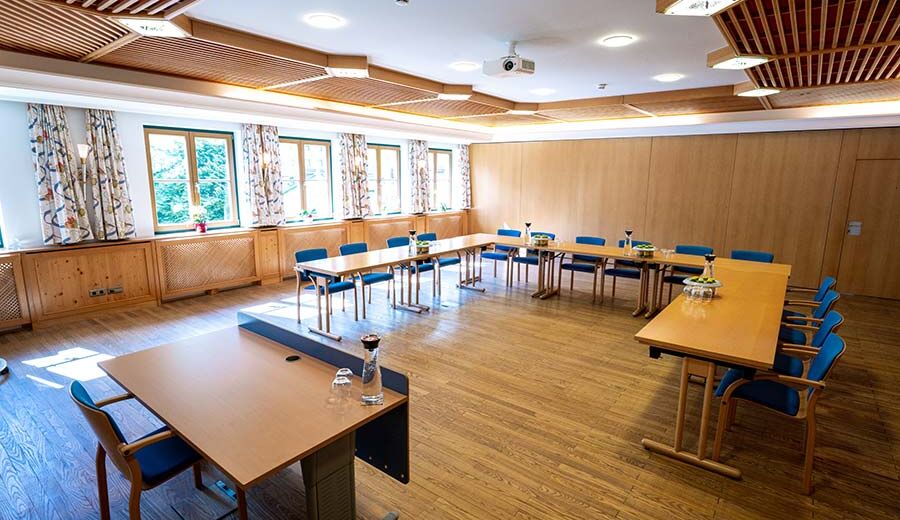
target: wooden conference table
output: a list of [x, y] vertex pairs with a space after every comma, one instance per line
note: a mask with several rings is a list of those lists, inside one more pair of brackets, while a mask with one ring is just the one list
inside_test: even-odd
[[[226, 475], [237, 488], [239, 519], [247, 519], [246, 490], [284, 468], [301, 460], [307, 492], [307, 517], [314, 520], [355, 518], [355, 502], [352, 498], [355, 431], [408, 402], [407, 395], [384, 388], [384, 406], [362, 406], [360, 380], [355, 376], [350, 399], [336, 405], [330, 390], [336, 367], [311, 355], [302, 355], [298, 361], [286, 362], [286, 356], [299, 354], [297, 350], [235, 326], [216, 332], [118, 357], [98, 364], [104, 371]], [[340, 490], [336, 499], [335, 486]]]

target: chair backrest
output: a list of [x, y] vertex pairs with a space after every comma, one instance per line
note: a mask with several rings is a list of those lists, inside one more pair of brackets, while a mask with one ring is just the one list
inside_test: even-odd
[[126, 443], [126, 439], [115, 421], [110, 414], [96, 406], [94, 401], [87, 392], [83, 385], [78, 381], [74, 381], [70, 384], [69, 391], [70, 397], [77, 406], [109, 457], [120, 471], [127, 477], [130, 473], [129, 465], [119, 450], [120, 445]]
[[811, 346], [819, 348], [823, 345], [829, 334], [837, 332], [844, 320], [843, 316], [836, 311], [832, 310], [827, 313], [822, 323], [810, 342]]
[[359, 242], [355, 243], [342, 244], [339, 248], [340, 254], [343, 256], [367, 252], [368, 248], [367, 243], [363, 242]]
[[833, 308], [840, 296], [838, 292], [830, 289], [821, 300], [818, 307], [813, 311], [812, 317], [819, 319], [823, 319]]
[[394, 237], [387, 238], [387, 248], [402, 247], [406, 247], [410, 245], [410, 238], [407, 236], [398, 236]]
[[772, 263], [774, 260], [774, 254], [766, 252], [747, 250], [733, 250], [731, 253], [731, 259], [750, 261], [768, 263]]
[[[806, 378], [813, 381], [823, 381], [829, 374], [837, 360], [845, 352], [845, 342], [838, 334], [830, 333], [816, 355], [812, 360], [809, 367]], [[811, 388], [810, 394], [813, 393]]]
[[714, 252], [713, 248], [705, 246], [691, 245], [679, 245], [681, 244], [675, 246], [674, 252], [680, 254], [694, 255], [699, 256], [703, 256], [707, 254], [711, 254]]
[[581, 244], [604, 246], [606, 242], [605, 238], [590, 236], [577, 236], [574, 242]]
[[[328, 258], [328, 251], [324, 248], [311, 248], [313, 249], [300, 250], [295, 252], [295, 262], [297, 263], [313, 261]], [[306, 282], [311, 281], [311, 278], [304, 272], [300, 274], [300, 279]]]
[[424, 233], [417, 235], [418, 240], [431, 242], [432, 241], [436, 241], [437, 239], [437, 234], [433, 232], [427, 232], [429, 233]]
[[[521, 231], [512, 229], [497, 229], [497, 235], [503, 236], [516, 237], [521, 237]], [[495, 245], [495, 250], [505, 252], [514, 249], [513, 247], [501, 245], [497, 244], [499, 245]]]
[[822, 281], [815, 295], [814, 300], [817, 301], [822, 301], [826, 294], [835, 287], [837, 282], [836, 279], [830, 276], [826, 276]]

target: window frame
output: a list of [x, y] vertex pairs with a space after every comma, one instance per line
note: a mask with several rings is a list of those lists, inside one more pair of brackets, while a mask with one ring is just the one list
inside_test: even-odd
[[[302, 210], [310, 211], [307, 205], [306, 178], [306, 168], [303, 146], [305, 144], [325, 145], [328, 159], [326, 167], [327, 171], [327, 183], [331, 209], [329, 217], [314, 217], [313, 221], [326, 220], [333, 220], [335, 217], [335, 212], [334, 193], [332, 159], [332, 144], [331, 140], [325, 139], [319, 139], [285, 136], [279, 136], [279, 143], [294, 144], [298, 149], [298, 158], [300, 169], [300, 177], [299, 181], [300, 187], [301, 206]], [[303, 220], [299, 215], [294, 218], [286, 221], [292, 223], [300, 222]]]
[[[392, 145], [372, 143], [367, 143], [367, 150], [370, 149], [376, 150], [375, 156], [376, 158], [376, 182], [375, 191], [377, 212], [371, 213], [376, 216], [382, 216], [402, 214], [403, 210], [402, 195], [402, 148], [398, 145]], [[397, 151], [397, 198], [399, 205], [398, 210], [381, 213], [381, 204], [377, 204], [382, 200], [382, 177], [381, 150], [386, 150]]]
[[429, 164], [434, 164], [434, 169], [429, 169], [429, 175], [432, 188], [430, 196], [429, 206], [430, 212], [444, 212], [437, 205], [438, 196], [437, 189], [437, 155], [446, 155], [448, 160], [450, 179], [450, 207], [447, 211], [453, 211], [455, 200], [454, 179], [453, 175], [454, 171], [452, 150], [448, 149], [434, 148], [428, 148]]
[[219, 229], [240, 226], [240, 219], [237, 192], [238, 183], [235, 164], [234, 132], [164, 127], [144, 126], [144, 132], [145, 150], [150, 188], [151, 210], [153, 214], [154, 231], [158, 234], [186, 231], [195, 228], [195, 224], [190, 221], [184, 224], [159, 224], [156, 200], [155, 183], [150, 143], [150, 134], [183, 136], [187, 147], [186, 152], [188, 164], [188, 177], [186, 181], [188, 185], [189, 204], [193, 206], [200, 205], [200, 181], [198, 177], [195, 138], [206, 138], [225, 139], [227, 150], [230, 156], [228, 162], [229, 171], [226, 177], [229, 183], [227, 203], [231, 206], [231, 219], [225, 220], [208, 221], [209, 229]]

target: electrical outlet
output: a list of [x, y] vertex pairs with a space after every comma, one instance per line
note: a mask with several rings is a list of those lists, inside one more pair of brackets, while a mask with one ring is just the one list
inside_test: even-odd
[[107, 294], [107, 289], [103, 288], [97, 288], [89, 291], [89, 296], [92, 297], [98, 297], [103, 296]]
[[124, 288], [120, 286], [116, 286], [118, 287], [112, 287], [108, 289], [108, 294], [120, 294], [124, 292]]

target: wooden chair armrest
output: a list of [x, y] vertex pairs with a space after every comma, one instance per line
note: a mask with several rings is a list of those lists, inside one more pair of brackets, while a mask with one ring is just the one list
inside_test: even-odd
[[810, 307], [814, 308], [819, 306], [821, 302], [816, 302], [812, 300], [791, 300], [789, 299], [784, 301], [784, 306], [797, 306]]
[[812, 289], [796, 287], [788, 287], [786, 292], [796, 292], [809, 293], [813, 294], [817, 292], [819, 290], [815, 289]]
[[810, 325], [804, 325], [786, 322], [782, 322], [781, 326], [788, 328], [815, 332], [818, 331], [818, 327], [808, 326]]
[[127, 393], [121, 395], [112, 397], [95, 402], [95, 406], [99, 408], [112, 404], [126, 400], [134, 398], [134, 394]]
[[779, 342], [778, 345], [779, 349], [783, 348], [798, 349], [806, 349], [810, 350], [814, 352], [818, 352], [818, 348], [807, 345], [796, 344], [792, 343], [784, 342]]
[[792, 356], [801, 358], [805, 360], [816, 356], [818, 352], [814, 347], [806, 347], [802, 346], [794, 347], [781, 346], [778, 350], [780, 353], [787, 354]]
[[123, 456], [128, 457], [133, 456], [137, 451], [155, 443], [174, 437], [175, 433], [171, 430], [167, 430], [150, 436], [128, 444], [124, 444], [119, 447], [119, 449]]
[[800, 316], [786, 316], [784, 322], [789, 324], [792, 320], [797, 321], [803, 321], [819, 325], [823, 322], [823, 319], [816, 318], [812, 317]]
[[789, 376], [781, 374], [771, 373], [765, 373], [757, 374], [754, 378], [754, 380], [766, 380], [778, 382], [799, 389], [804, 390], [810, 387], [817, 389], [825, 389], [825, 384], [820, 381], [814, 381], [799, 377]]

